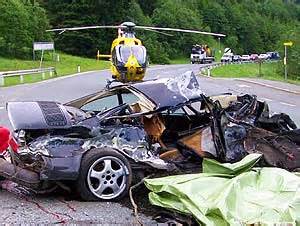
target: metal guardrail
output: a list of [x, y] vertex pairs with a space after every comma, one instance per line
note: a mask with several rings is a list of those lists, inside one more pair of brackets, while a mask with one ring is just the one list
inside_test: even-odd
[[[200, 74], [201, 72], [204, 76], [206, 71], [207, 72], [207, 76], [210, 77], [211, 73], [210, 74], [210, 70], [218, 67], [232, 64], [240, 64], [259, 63], [256, 61], [240, 61], [236, 62], [220, 62], [207, 65], [203, 65], [200, 69]], [[278, 61], [271, 60], [267, 60], [265, 61], [260, 62], [263, 63], [269, 63], [276, 62]]]
[[6, 77], [19, 76], [21, 85], [23, 82], [24, 84], [24, 75], [38, 74], [42, 74], [42, 79], [44, 80], [47, 72], [51, 76], [49, 77], [56, 76], [56, 71], [55, 67], [50, 67], [48, 68], [44, 68], [32, 69], [24, 70], [12, 71], [0, 72], [0, 86], [4, 86], [5, 82], [4, 80]]

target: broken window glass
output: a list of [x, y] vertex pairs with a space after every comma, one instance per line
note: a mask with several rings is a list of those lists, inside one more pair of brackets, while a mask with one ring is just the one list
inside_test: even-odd
[[135, 95], [132, 93], [123, 93], [122, 95], [122, 99], [123, 103], [129, 104], [129, 105], [137, 103], [139, 100], [139, 98]]
[[81, 109], [84, 111], [88, 111], [99, 112], [105, 110], [110, 109], [119, 105], [119, 104], [118, 100], [117, 95], [110, 95], [112, 96], [107, 96], [100, 99], [95, 100], [88, 103], [82, 106]]

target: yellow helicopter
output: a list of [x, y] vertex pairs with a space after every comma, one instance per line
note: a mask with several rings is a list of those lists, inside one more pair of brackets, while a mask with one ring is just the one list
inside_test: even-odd
[[216, 36], [219, 37], [225, 37], [225, 34], [219, 34], [215, 33], [192, 30], [181, 29], [171, 28], [153, 27], [145, 26], [138, 26], [131, 22], [125, 22], [120, 25], [116, 26], [89, 26], [85, 27], [63, 28], [47, 30], [47, 31], [58, 32], [61, 34], [66, 31], [76, 31], [88, 29], [118, 29], [118, 37], [112, 42], [111, 51], [111, 55], [100, 55], [98, 51], [97, 57], [101, 57], [110, 58], [111, 66], [112, 78], [119, 82], [125, 83], [130, 82], [135, 82], [142, 81], [146, 73], [146, 69], [149, 65], [146, 48], [143, 45], [141, 41], [135, 37], [135, 29], [141, 29], [154, 32], [160, 33], [166, 35], [173, 36], [164, 32], [165, 31], [173, 31], [178, 32], [193, 33]]

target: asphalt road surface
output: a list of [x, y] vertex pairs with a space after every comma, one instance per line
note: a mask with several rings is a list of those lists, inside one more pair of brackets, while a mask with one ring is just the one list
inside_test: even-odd
[[[81, 202], [73, 199], [67, 195], [63, 194], [39, 195], [29, 194], [21, 189], [10, 183], [5, 183], [1, 186], [4, 188], [0, 193], [0, 206], [1, 210], [0, 219], [2, 223], [65, 223], [91, 223], [131, 225], [136, 223], [130, 207], [129, 199], [125, 199], [121, 203], [99, 202]], [[20, 85], [14, 87], [0, 88], [0, 125], [10, 126], [5, 108], [5, 103], [9, 101], [40, 100], [51, 100], [64, 103], [69, 101], [98, 91], [106, 85], [106, 80], [110, 78], [110, 74], [108, 70], [103, 71], [91, 72], [49, 80], [40, 83]], [[202, 89], [208, 95], [230, 92], [238, 94], [246, 93], [258, 95], [259, 99], [268, 102], [273, 112], [283, 112], [288, 113], [297, 124], [300, 125], [300, 113], [297, 111], [300, 106], [300, 100], [299, 95], [266, 87], [259, 85], [233, 79], [216, 79], [198, 76], [199, 82]], [[168, 77], [177, 76], [187, 71], [191, 70], [198, 74], [200, 65], [164, 65], [160, 66], [154, 66], [149, 68], [145, 79], [151, 79], [161, 77]], [[140, 195], [136, 198], [139, 202], [140, 208], [139, 210], [141, 219], [144, 223], [149, 224], [153, 223], [151, 215], [156, 209], [149, 210], [149, 205], [142, 206], [147, 202], [146, 195], [142, 199]]]

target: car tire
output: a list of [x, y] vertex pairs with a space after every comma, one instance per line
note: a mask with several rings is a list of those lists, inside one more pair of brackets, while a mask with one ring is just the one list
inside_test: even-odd
[[76, 182], [76, 188], [77, 192], [83, 200], [88, 201], [117, 201], [124, 197], [128, 192], [131, 184], [132, 178], [132, 173], [130, 165], [128, 160], [121, 154], [114, 150], [110, 148], [102, 148], [98, 149], [93, 149], [87, 152], [82, 158], [80, 170], [78, 178]]

